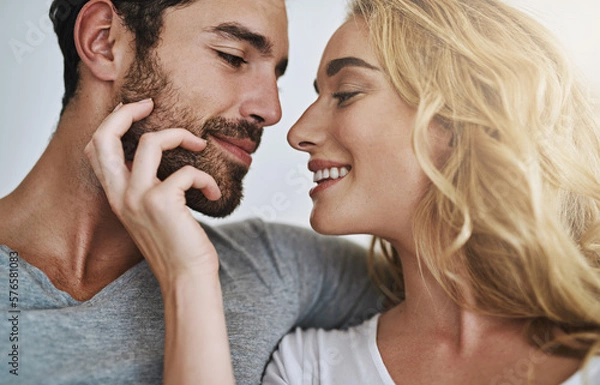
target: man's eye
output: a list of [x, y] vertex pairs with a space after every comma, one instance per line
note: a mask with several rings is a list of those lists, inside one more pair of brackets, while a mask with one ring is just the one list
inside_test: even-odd
[[219, 51], [217, 51], [218, 55], [225, 61], [230, 65], [235, 68], [240, 68], [243, 64], [247, 63], [244, 59], [238, 56]]
[[333, 94], [332, 97], [338, 100], [338, 106], [340, 106], [355, 96], [361, 93], [357, 91], [355, 92], [338, 92]]

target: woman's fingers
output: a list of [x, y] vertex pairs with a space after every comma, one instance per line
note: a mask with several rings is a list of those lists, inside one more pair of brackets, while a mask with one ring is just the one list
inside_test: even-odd
[[85, 153], [97, 178], [101, 184], [110, 202], [113, 202], [115, 196], [121, 196], [126, 187], [129, 171], [126, 166], [123, 159], [123, 155], [110, 150], [110, 146], [105, 145], [102, 138], [95, 138], [94, 143], [90, 142], [85, 149]]
[[165, 129], [165, 130], [144, 134], [140, 140], [134, 158], [132, 168], [130, 186], [135, 189], [147, 189], [153, 186], [156, 182], [156, 174], [162, 158], [163, 152], [169, 150], [179, 147], [195, 152], [203, 150], [206, 146], [206, 141], [196, 136], [190, 132], [184, 129]]
[[173, 220], [181, 222], [181, 218], [177, 218], [180, 209], [185, 208], [185, 215], [188, 215], [186, 204], [185, 192], [191, 188], [199, 189], [209, 200], [218, 200], [221, 196], [221, 192], [213, 177], [191, 166], [185, 166], [164, 180], [145, 192], [142, 198], [134, 201], [128, 200], [126, 206], [127, 215], [133, 217], [139, 216], [140, 212], [145, 212], [155, 220], [164, 224]]
[[149, 115], [153, 108], [153, 102], [150, 98], [140, 102], [117, 106], [115, 110], [105, 118], [96, 131], [86, 148], [86, 154], [90, 146], [96, 149], [95, 153], [99, 158], [99, 165], [105, 165], [107, 160], [122, 159], [119, 163], [125, 165], [121, 139], [126, 132], [130, 129], [133, 123], [143, 119]]
[[221, 198], [221, 192], [216, 182], [212, 176], [191, 166], [185, 166], [170, 176], [157, 187], [160, 190], [166, 193], [170, 191], [177, 190], [185, 192], [191, 188], [194, 188], [202, 191], [206, 198], [213, 201]]
[[221, 193], [214, 179], [207, 174], [191, 166], [185, 166], [164, 180], [145, 192], [136, 202], [127, 201], [125, 205], [122, 220], [130, 234], [144, 254], [155, 274], [161, 282], [170, 275], [194, 269], [209, 270], [218, 265], [218, 261], [214, 247], [198, 223], [193, 217], [186, 205], [185, 192], [191, 188], [201, 190], [208, 199], [213, 200], [220, 198]]
[[[165, 151], [180, 147], [195, 152], [203, 150], [207, 142], [184, 129], [166, 129], [145, 134], [140, 138], [130, 171], [125, 162], [121, 139], [133, 123], [147, 117], [153, 109], [153, 103], [150, 99], [141, 102], [118, 106], [102, 123], [93, 136], [85, 151], [95, 172], [105, 191], [111, 205], [120, 218], [125, 213], [133, 219], [139, 219], [153, 211], [157, 214], [162, 211], [159, 207], [168, 208], [169, 213], [176, 209], [185, 207], [185, 192], [191, 188], [200, 189], [209, 200], [216, 200], [221, 197], [221, 193], [214, 179], [207, 174], [191, 166], [186, 166], [179, 170], [162, 182], [157, 179], [156, 174]], [[149, 204], [144, 208], [142, 202]]]
[[84, 151], [89, 160], [92, 167], [106, 193], [109, 200], [116, 195], [121, 196], [126, 189], [129, 175], [129, 171], [125, 163], [121, 139], [134, 122], [138, 121], [148, 116], [152, 110], [153, 106], [153, 100], [150, 99], [139, 102], [126, 105], [119, 105], [102, 123], [98, 128], [87, 145]]
[[146, 99], [138, 102], [126, 104], [119, 104], [112, 113], [107, 116], [99, 127], [96, 132], [102, 135], [106, 134], [120, 138], [124, 135], [134, 122], [136, 122], [145, 118], [153, 111], [154, 104], [152, 99]]

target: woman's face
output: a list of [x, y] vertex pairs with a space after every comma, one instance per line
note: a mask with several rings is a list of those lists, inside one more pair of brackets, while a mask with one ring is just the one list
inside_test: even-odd
[[309, 168], [314, 174], [316, 185], [310, 192], [314, 205], [311, 217], [311, 224], [316, 231], [326, 234], [342, 234], [365, 233], [377, 235], [392, 241], [400, 241], [406, 246], [412, 243], [412, 215], [426, 183], [426, 177], [417, 162], [411, 146], [411, 132], [415, 115], [415, 111], [402, 101], [389, 81], [369, 43], [366, 26], [362, 19], [358, 18], [347, 22], [339, 28], [330, 40], [323, 55], [315, 84], [319, 96], [288, 133], [288, 141], [296, 149], [310, 154]]

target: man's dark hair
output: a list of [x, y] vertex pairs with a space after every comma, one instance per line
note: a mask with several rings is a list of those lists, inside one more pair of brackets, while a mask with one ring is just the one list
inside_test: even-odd
[[[169, 7], [184, 6], [197, 0], [111, 0], [116, 10], [127, 29], [134, 33], [136, 45], [136, 55], [138, 59], [143, 58], [158, 42], [163, 22], [163, 11]], [[50, 18], [53, 24], [64, 59], [64, 75], [65, 93], [62, 101], [63, 111], [76, 92], [78, 86], [79, 76], [78, 66], [80, 61], [74, 42], [74, 29], [77, 17], [82, 8], [90, 0], [53, 0], [50, 9]]]

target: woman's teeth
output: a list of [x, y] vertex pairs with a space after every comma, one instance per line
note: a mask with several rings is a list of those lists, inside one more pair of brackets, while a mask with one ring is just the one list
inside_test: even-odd
[[319, 170], [314, 173], [313, 181], [317, 183], [324, 180], [331, 179], [337, 179], [345, 176], [349, 173], [349, 169], [345, 167], [337, 168], [333, 167], [327, 169]]

